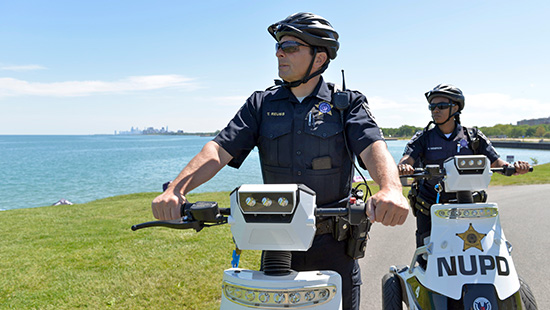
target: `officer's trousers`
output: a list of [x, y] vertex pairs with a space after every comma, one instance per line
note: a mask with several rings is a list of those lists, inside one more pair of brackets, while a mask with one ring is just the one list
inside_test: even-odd
[[[431, 231], [431, 217], [423, 213], [418, 210], [414, 210], [416, 218], [417, 227], [416, 232], [416, 246], [417, 248], [424, 245], [424, 239], [430, 235]], [[419, 256], [417, 260], [421, 267], [426, 268], [427, 261], [421, 256]]]

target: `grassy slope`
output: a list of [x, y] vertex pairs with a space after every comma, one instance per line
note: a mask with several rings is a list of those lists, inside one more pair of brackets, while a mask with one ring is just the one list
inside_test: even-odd
[[[159, 228], [154, 228], [131, 232], [130, 225], [152, 219], [149, 203], [158, 193], [143, 193], [109, 198], [75, 206], [56, 206], [0, 212], [0, 301], [0, 309], [72, 309], [79, 308], [102, 309], [219, 309], [219, 304], [222, 270], [230, 267], [231, 254], [234, 247], [228, 225], [206, 229], [198, 233], [191, 230], [182, 231]], [[550, 183], [550, 164], [536, 166], [534, 173], [508, 178], [498, 175], [494, 175], [492, 185]], [[228, 207], [228, 192], [190, 195], [190, 201], [206, 200], [218, 201], [221, 207]], [[251, 269], [259, 268], [259, 251], [243, 251], [240, 267]]]
[[[0, 212], [0, 249], [0, 309], [70, 309], [81, 308], [100, 309], [104, 308], [125, 309], [218, 309], [222, 271], [230, 266], [233, 244], [228, 226], [205, 229], [199, 233], [191, 230], [180, 231], [160, 228], [154, 228], [131, 232], [130, 225], [152, 219], [150, 203], [157, 193], [145, 193], [108, 198], [81, 205], [47, 207]], [[257, 269], [259, 264], [259, 251], [245, 251], [241, 260], [242, 268]], [[228, 193], [190, 195], [191, 200], [216, 200], [228, 208]]]

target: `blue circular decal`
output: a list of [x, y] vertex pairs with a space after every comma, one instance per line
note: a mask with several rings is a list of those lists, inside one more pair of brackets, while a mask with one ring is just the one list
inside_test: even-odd
[[492, 309], [492, 305], [488, 299], [484, 297], [479, 297], [474, 300], [473, 307], [474, 310], [490, 310]]
[[319, 104], [319, 111], [324, 114], [329, 113], [331, 110], [331, 105], [327, 102], [324, 101]]

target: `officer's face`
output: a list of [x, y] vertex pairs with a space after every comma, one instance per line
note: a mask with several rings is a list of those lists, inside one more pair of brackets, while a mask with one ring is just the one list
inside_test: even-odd
[[[291, 53], [286, 53], [280, 48], [275, 52], [278, 60], [278, 69], [279, 77], [288, 82], [291, 82], [301, 80], [305, 75], [313, 57], [311, 54], [311, 47], [303, 46], [299, 46], [298, 51]], [[292, 36], [285, 36], [280, 39], [279, 43], [287, 41], [295, 41], [307, 45], [304, 41]]]
[[[436, 107], [433, 111], [431, 111], [434, 122], [439, 123], [444, 122], [449, 116], [458, 111], [458, 105], [456, 105], [444, 109], [440, 109]], [[430, 103], [434, 104], [441, 103], [448, 103], [449, 101], [450, 100], [444, 97], [436, 97], [432, 99]], [[452, 122], [454, 118], [452, 118], [447, 122]]]

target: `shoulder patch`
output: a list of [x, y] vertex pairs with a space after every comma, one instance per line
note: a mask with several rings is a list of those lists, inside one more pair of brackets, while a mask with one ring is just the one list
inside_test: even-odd
[[424, 131], [417, 131], [410, 140], [409, 144], [411, 142], [417, 141], [416, 140], [420, 139], [421, 135], [422, 137], [424, 133]]

